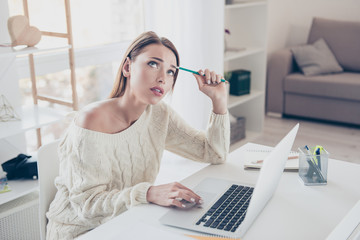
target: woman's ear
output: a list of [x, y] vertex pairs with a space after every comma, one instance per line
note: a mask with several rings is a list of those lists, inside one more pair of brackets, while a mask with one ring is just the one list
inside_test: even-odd
[[129, 57], [127, 57], [123, 66], [122, 70], [124, 77], [129, 77], [130, 75], [130, 67], [131, 61]]

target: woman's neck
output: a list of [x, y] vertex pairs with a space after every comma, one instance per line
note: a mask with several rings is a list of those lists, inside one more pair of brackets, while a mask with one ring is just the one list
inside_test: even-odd
[[118, 110], [117, 112], [122, 115], [120, 117], [127, 123], [130, 125], [134, 123], [137, 119], [138, 120], [147, 107], [148, 105], [135, 100], [131, 98], [124, 95], [116, 99], [115, 103]]

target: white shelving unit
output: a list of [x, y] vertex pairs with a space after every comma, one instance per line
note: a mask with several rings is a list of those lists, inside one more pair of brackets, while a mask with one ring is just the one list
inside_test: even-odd
[[230, 150], [234, 150], [245, 143], [255, 138], [261, 133], [263, 129], [265, 106], [266, 78], [266, 59], [267, 21], [267, 0], [250, 0], [246, 1], [238, 0], [234, 0], [232, 4], [225, 4], [224, 11], [224, 28], [230, 30], [230, 35], [225, 36], [227, 49], [224, 52], [224, 72], [243, 69], [251, 72], [251, 82], [250, 93], [242, 96], [229, 96], [228, 106], [230, 113], [236, 116], [246, 117], [246, 138], [236, 143], [232, 144]]
[[[52, 108], [39, 106], [34, 104], [30, 106], [22, 106], [14, 108], [15, 112], [21, 119], [7, 122], [0, 122], [0, 140], [23, 133], [29, 130], [35, 129], [39, 129], [44, 126], [57, 122], [65, 118], [66, 113]], [[30, 54], [66, 50], [72, 46], [66, 45], [65, 46], [43, 47], [0, 47], [0, 58], [5, 59], [7, 64], [13, 64], [16, 57], [26, 57]], [[11, 191], [0, 195], [0, 205], [12, 201], [38, 190], [38, 180], [15, 180], [13, 181], [8, 181]], [[0, 76], [4, 76], [2, 72]]]
[[[47, 107], [42, 107], [34, 104], [30, 106], [24, 106], [18, 107], [14, 109], [16, 113], [20, 118], [20, 120], [4, 122], [0, 122], [0, 139], [6, 138], [33, 129], [38, 129], [44, 126], [49, 124], [54, 123], [64, 118], [66, 113]], [[45, 47], [44, 48], [38, 47], [0, 47], [0, 58], [5, 59], [10, 64], [14, 64], [13, 60], [17, 57], [26, 57], [30, 54], [65, 50], [71, 48], [70, 44], [65, 46]]]
[[14, 135], [19, 134], [32, 129], [37, 129], [52, 123], [54, 123], [64, 118], [66, 113], [56, 110], [49, 108], [34, 105], [32, 106], [25, 106], [15, 110], [16, 114], [20, 115], [21, 120], [18, 121], [0, 122], [0, 139], [6, 138]]
[[256, 48], [250, 47], [243, 50], [235, 51], [226, 51], [224, 54], [224, 61], [227, 62], [233, 60], [234, 60], [248, 56], [250, 56], [254, 54], [259, 53], [263, 51], [264, 50], [260, 48]]
[[228, 104], [228, 108], [231, 109], [236, 107], [242, 104], [244, 104], [253, 99], [255, 99], [262, 96], [264, 94], [263, 91], [258, 90], [254, 90], [249, 94], [248, 94], [240, 96], [229, 95]]
[[[1, 194], [0, 201], [0, 206], [5, 203], [9, 202], [23, 196], [38, 190], [38, 181], [30, 180], [9, 180], [8, 183], [12, 190], [9, 192]], [[0, 214], [2, 214], [1, 211]]]
[[[45, 101], [66, 106], [71, 107], [75, 110], [78, 110], [78, 100], [76, 88], [75, 65], [73, 43], [72, 26], [71, 21], [70, 0], [64, 0], [66, 27], [66, 32], [41, 31], [41, 35], [52, 38], [53, 42], [57, 40], [66, 40], [67, 44], [62, 44], [62, 46], [54, 46], [52, 42], [51, 48], [41, 48], [36, 47], [20, 49], [15, 48], [5, 49], [2, 57], [9, 57], [5, 54], [13, 54], [17, 55], [24, 54], [28, 56], [29, 62], [32, 96], [34, 105], [38, 105], [38, 101]], [[52, 96], [44, 95], [39, 94], [37, 90], [37, 84], [36, 77], [34, 53], [40, 53], [44, 51], [48, 52], [51, 51], [55, 51], [63, 48], [68, 49], [69, 62], [70, 76], [70, 82], [72, 93], [72, 100], [70, 101], [64, 99], [56, 98]], [[28, 0], [23, 0], [23, 8], [24, 16], [31, 22], [30, 14], [29, 13]], [[41, 140], [41, 133], [40, 128], [36, 128], [38, 148], [42, 145]], [[44, 39], [37, 45], [41, 46]]]
[[46, 52], [62, 50], [69, 49], [71, 48], [71, 45], [65, 45], [65, 46], [45, 47], [26, 47], [22, 46], [12, 47], [0, 47], [0, 56], [8, 57], [12, 56], [15, 57], [23, 55], [27, 55], [29, 54]]
[[[64, 0], [67, 29], [65, 33], [53, 32], [46, 32], [42, 31], [42, 36], [52, 37], [51, 46], [44, 44], [44, 39], [35, 47], [26, 47], [22, 46], [12, 47], [0, 47], [0, 82], [5, 88], [0, 88], [0, 93], [12, 98], [10, 104], [14, 107], [16, 114], [20, 116], [20, 120], [4, 122], [0, 122], [0, 140], [6, 140], [13, 136], [20, 139], [23, 133], [34, 128], [37, 133], [37, 141], [39, 148], [41, 145], [41, 138], [40, 127], [54, 123], [63, 119], [66, 113], [52, 108], [38, 106], [38, 101], [45, 101], [56, 104], [67, 106], [77, 111], [78, 105], [76, 87], [75, 71], [71, 21], [70, 6], [70, 0]], [[40, 239], [38, 220], [38, 180], [14, 180], [7, 182], [12, 191], [0, 194], [0, 228], [5, 230], [0, 232], [0, 239]], [[67, 51], [69, 56], [70, 82], [72, 93], [72, 99], [71, 101], [38, 94], [37, 90], [36, 73], [35, 69], [36, 65], [34, 55], [61, 51]], [[31, 87], [33, 99], [33, 106], [21, 106], [19, 99], [21, 97], [18, 88], [14, 88], [14, 80], [17, 80], [15, 58], [28, 58], [29, 69], [31, 81]], [[27, 0], [23, 0], [24, 14], [29, 20], [29, 14]], [[57, 40], [66, 40], [66, 42], [58, 44]], [[20, 151], [24, 151], [24, 149], [17, 148], [14, 143], [14, 148]], [[11, 227], [16, 225], [16, 229]], [[9, 141], [6, 142], [13, 144]]]

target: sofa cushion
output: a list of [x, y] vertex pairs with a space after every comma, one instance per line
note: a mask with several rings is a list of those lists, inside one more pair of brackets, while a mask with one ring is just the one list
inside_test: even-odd
[[309, 76], [324, 74], [334, 73], [343, 71], [342, 67], [339, 65], [336, 59], [324, 40], [322, 38], [313, 43], [313, 44], [298, 46], [291, 48], [291, 50], [294, 55], [296, 62], [304, 74], [304, 75]]
[[[288, 115], [305, 117], [318, 119], [323, 120], [327, 120], [346, 123], [360, 125], [360, 113], [359, 102], [355, 101], [340, 99], [319, 97], [306, 95], [290, 94], [285, 94], [284, 110], [284, 114]], [[336, 142], [336, 138], [334, 141]]]
[[284, 84], [284, 91], [288, 93], [294, 93], [298, 94], [318, 96], [323, 97], [335, 98], [360, 101], [360, 74], [356, 73], [345, 72], [336, 74], [313, 76], [309, 77], [302, 74], [298, 73], [291, 74], [285, 77]]
[[324, 38], [330, 49], [332, 51], [340, 65], [344, 68], [345, 71], [355, 71], [360, 72], [360, 22], [356, 22], [333, 20], [326, 19], [320, 18], [314, 18], [312, 24], [311, 29], [309, 34], [308, 43], [311, 44], [320, 38]]

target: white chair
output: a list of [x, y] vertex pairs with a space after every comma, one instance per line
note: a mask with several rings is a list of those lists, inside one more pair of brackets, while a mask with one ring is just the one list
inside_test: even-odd
[[39, 197], [39, 210], [40, 232], [41, 240], [46, 240], [46, 231], [47, 219], [45, 215], [49, 208], [50, 204], [54, 198], [57, 190], [54, 184], [54, 179], [59, 173], [59, 163], [57, 151], [58, 145], [60, 140], [56, 140], [48, 144], [41, 146], [38, 151], [38, 166], [39, 186], [40, 190]]

